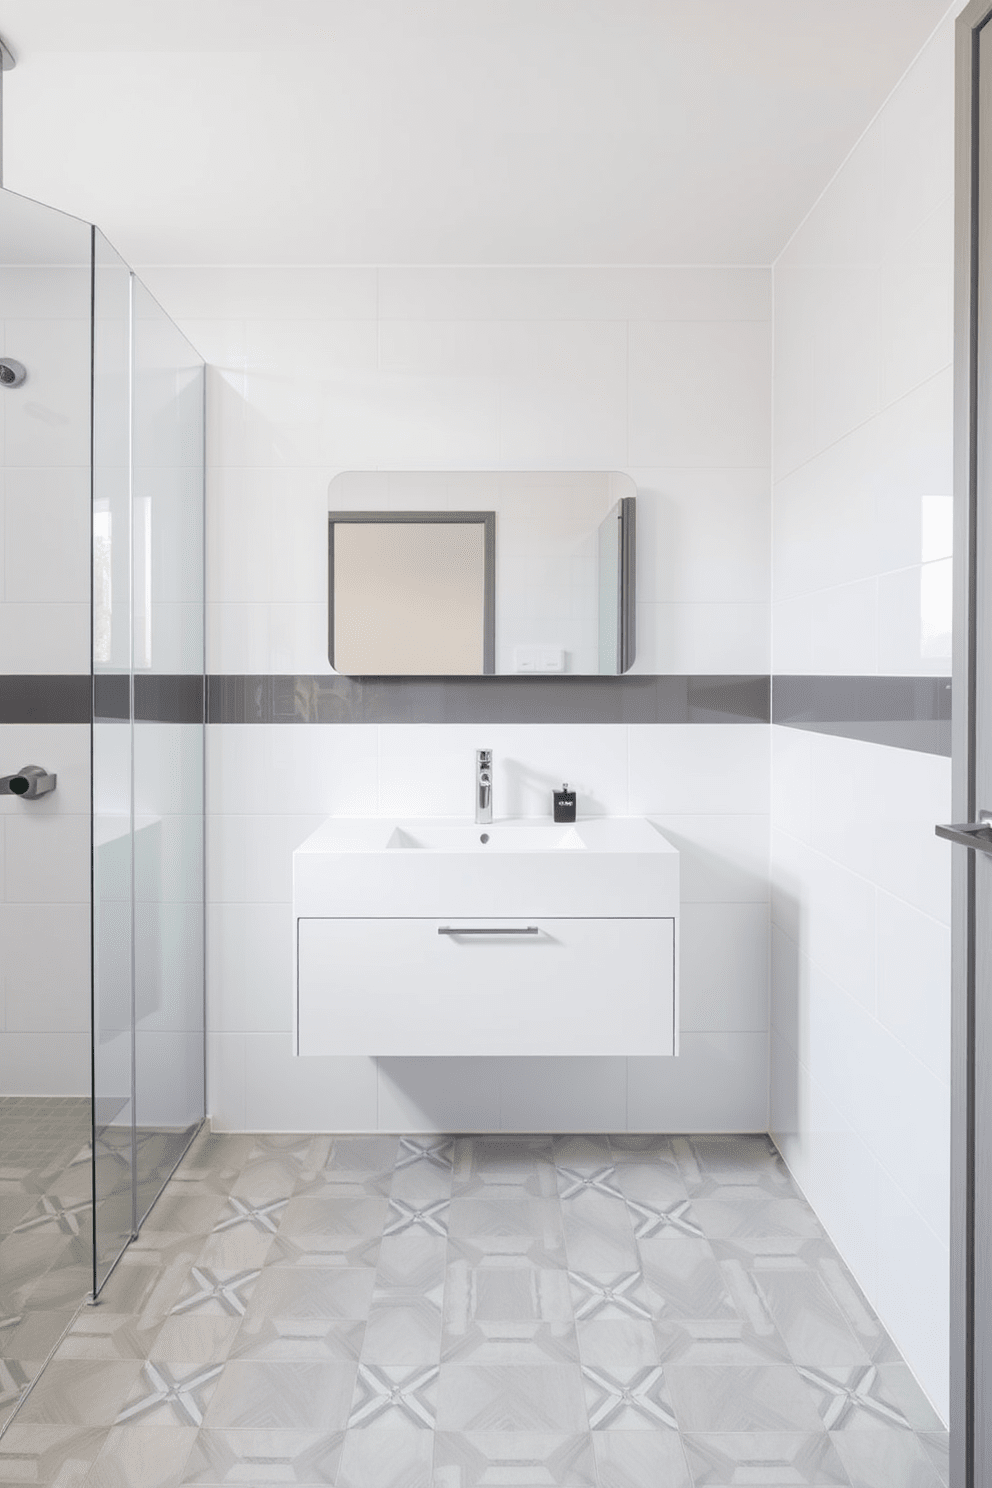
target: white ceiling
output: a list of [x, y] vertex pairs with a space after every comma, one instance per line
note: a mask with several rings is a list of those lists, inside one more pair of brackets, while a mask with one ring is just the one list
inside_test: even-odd
[[0, 0], [0, 31], [19, 63], [4, 79], [5, 185], [95, 221], [134, 263], [769, 263], [775, 256], [948, 7], [948, 0], [281, 0]]

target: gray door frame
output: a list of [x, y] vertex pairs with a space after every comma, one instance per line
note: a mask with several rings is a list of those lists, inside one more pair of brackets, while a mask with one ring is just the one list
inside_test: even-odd
[[[988, 676], [992, 658], [992, 24], [992, 0], [971, 0], [956, 22], [954, 417], [954, 640], [952, 746], [953, 820], [974, 823], [981, 808], [992, 808], [992, 677], [981, 686], [977, 641], [990, 637], [981, 671]], [[985, 989], [992, 989], [992, 856], [952, 847], [952, 1043], [950, 1372], [951, 1488], [983, 1488], [992, 1482], [992, 998]]]

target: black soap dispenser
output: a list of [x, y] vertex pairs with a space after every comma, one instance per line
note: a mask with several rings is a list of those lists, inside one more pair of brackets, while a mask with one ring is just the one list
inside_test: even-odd
[[561, 789], [553, 792], [553, 814], [555, 823], [574, 823], [576, 819], [576, 794], [574, 790], [569, 790], [568, 784], [564, 783]]

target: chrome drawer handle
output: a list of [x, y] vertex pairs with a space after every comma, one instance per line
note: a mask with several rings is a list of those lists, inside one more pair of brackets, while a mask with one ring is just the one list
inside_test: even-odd
[[936, 835], [952, 842], [987, 853], [992, 853], [992, 811], [979, 811], [979, 820], [973, 823], [938, 825], [934, 828]]
[[445, 936], [498, 935], [537, 935], [540, 928], [536, 926], [520, 927], [455, 927], [443, 926], [438, 928], [437, 935]]

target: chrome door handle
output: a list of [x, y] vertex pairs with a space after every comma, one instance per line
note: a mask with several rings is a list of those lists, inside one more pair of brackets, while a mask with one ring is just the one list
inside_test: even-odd
[[937, 825], [934, 830], [937, 836], [972, 849], [992, 854], [992, 812], [983, 810], [979, 812], [979, 820], [974, 823]]
[[455, 927], [443, 926], [438, 928], [437, 935], [448, 936], [495, 935], [537, 935], [540, 928], [536, 926], [520, 927]]

